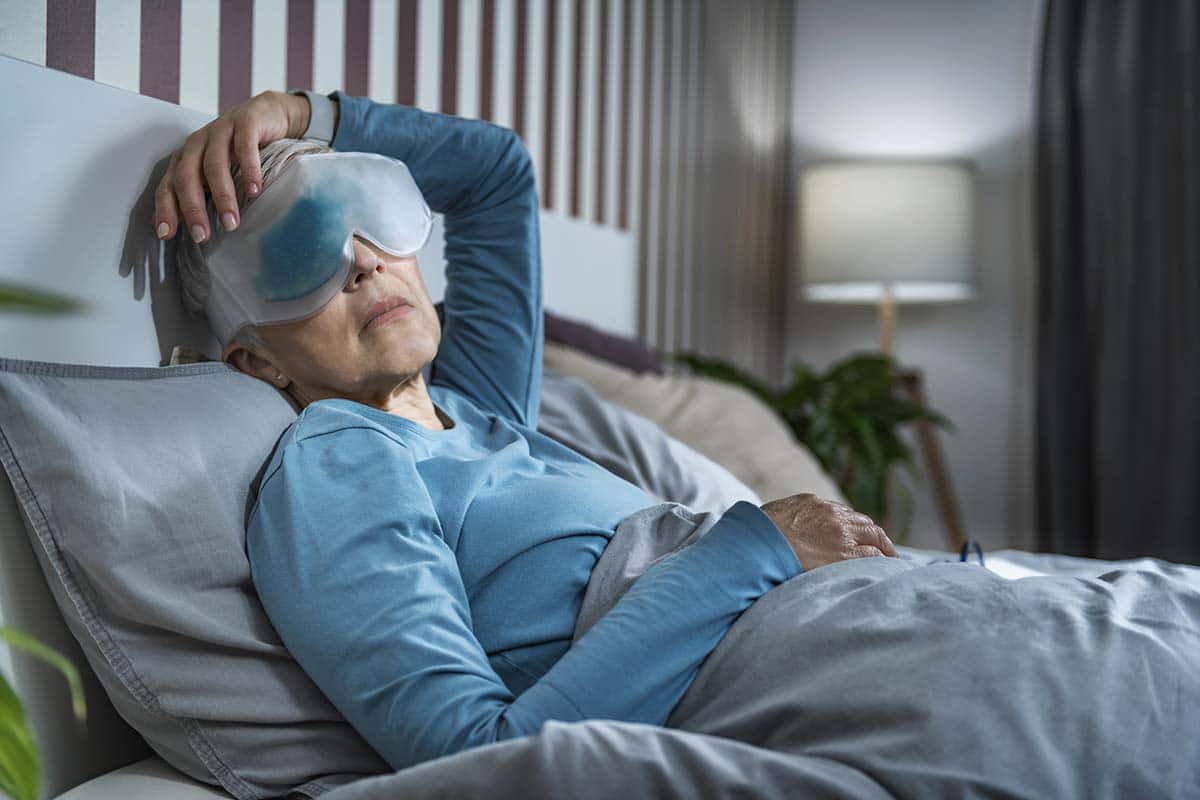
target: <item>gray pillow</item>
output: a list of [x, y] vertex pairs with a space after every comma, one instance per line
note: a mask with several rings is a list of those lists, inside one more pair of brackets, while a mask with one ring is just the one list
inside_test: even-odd
[[245, 521], [251, 486], [296, 413], [284, 395], [221, 362], [159, 368], [100, 367], [0, 359], [0, 460], [26, 518], [33, 546], [60, 611], [116, 709], [164, 760], [195, 780], [221, 786], [236, 798], [275, 797], [293, 790], [310, 797], [365, 775], [392, 771], [334, 708], [282, 645], [254, 591], [245, 550]]

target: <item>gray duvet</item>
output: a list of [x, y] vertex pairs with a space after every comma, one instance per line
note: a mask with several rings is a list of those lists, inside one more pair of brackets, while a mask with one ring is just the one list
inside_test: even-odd
[[[1200, 798], [1200, 569], [1147, 558], [1115, 562], [1006, 550], [990, 554], [1051, 575], [1008, 580], [953, 554], [899, 547], [902, 558], [856, 558], [803, 573], [765, 594], [733, 623], [663, 727], [608, 720], [546, 724], [538, 735], [469, 750], [388, 775], [368, 778], [333, 791], [327, 800], [380, 800], [384, 798], [966, 798]], [[621, 523], [591, 576], [575, 632], [580, 637], [654, 561], [704, 535], [723, 509], [750, 492], [741, 483], [703, 479], [705, 466], [667, 469], [688, 455], [646, 440], [645, 432], [586, 398], [580, 383], [547, 373], [540, 429], [657, 495], [677, 499], [639, 512]]]
[[366, 779], [326, 795], [331, 800], [408, 797], [739, 798], [798, 797], [865, 798], [1015, 797], [1034, 798], [1200, 798], [1200, 569], [1150, 559], [1108, 562], [1006, 551], [996, 554], [1055, 575], [1008, 580], [970, 563], [926, 563], [949, 555], [901, 547], [903, 559], [871, 558], [840, 562], [801, 574], [764, 595], [738, 618], [663, 727], [604, 720], [547, 724], [539, 735], [477, 748], [389, 775]]

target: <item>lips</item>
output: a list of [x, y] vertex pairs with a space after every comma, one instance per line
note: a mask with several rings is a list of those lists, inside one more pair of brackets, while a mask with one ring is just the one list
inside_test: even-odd
[[400, 296], [393, 296], [376, 301], [369, 307], [365, 322], [360, 330], [364, 330], [370, 322], [380, 315], [400, 306], [411, 305], [407, 300]]

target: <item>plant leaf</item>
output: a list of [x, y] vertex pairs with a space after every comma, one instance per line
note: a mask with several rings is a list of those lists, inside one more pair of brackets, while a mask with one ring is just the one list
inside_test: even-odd
[[14, 309], [46, 313], [63, 313], [79, 311], [87, 308], [87, 304], [79, 300], [55, 293], [30, 288], [8, 283], [0, 283], [0, 310]]
[[5, 678], [0, 674], [0, 791], [18, 800], [36, 800], [40, 784], [40, 764], [36, 746], [30, 731], [20, 702]]
[[768, 385], [733, 364], [714, 358], [709, 358], [690, 352], [680, 352], [666, 355], [668, 360], [685, 364], [695, 373], [743, 386], [757, 395], [773, 408], [777, 407], [776, 391]]
[[86, 720], [86, 704], [78, 671], [72, 662], [56, 650], [47, 646], [30, 636], [14, 628], [5, 626], [0, 628], [0, 640], [49, 664], [63, 674], [68, 683], [71, 695], [73, 712], [77, 720]]
[[[788, 426], [798, 442], [805, 444], [827, 473], [832, 476], [851, 506], [877, 520], [883, 520], [888, 508], [888, 478], [896, 464], [903, 465], [918, 483], [923, 479], [910, 446], [901, 436], [901, 427], [922, 420], [947, 429], [953, 426], [939, 413], [911, 402], [899, 392], [899, 368], [892, 358], [878, 351], [857, 352], [830, 365], [823, 374], [798, 361], [791, 366], [791, 384], [778, 391], [732, 364], [693, 353], [678, 353], [668, 358], [688, 365], [695, 373], [743, 386], [762, 398]], [[911, 492], [904, 488], [898, 496], [903, 507], [904, 536], [908, 532], [913, 504]]]

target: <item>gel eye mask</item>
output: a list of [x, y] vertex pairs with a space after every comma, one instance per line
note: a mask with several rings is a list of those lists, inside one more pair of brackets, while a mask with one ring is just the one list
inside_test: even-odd
[[318, 313], [345, 287], [354, 263], [353, 236], [358, 235], [394, 256], [410, 256], [424, 247], [432, 227], [432, 214], [405, 163], [376, 153], [313, 153], [294, 156], [280, 176], [244, 209], [238, 229], [229, 233], [216, 225], [205, 253], [212, 283], [205, 310], [222, 347], [245, 325], [263, 325], [297, 321]]

